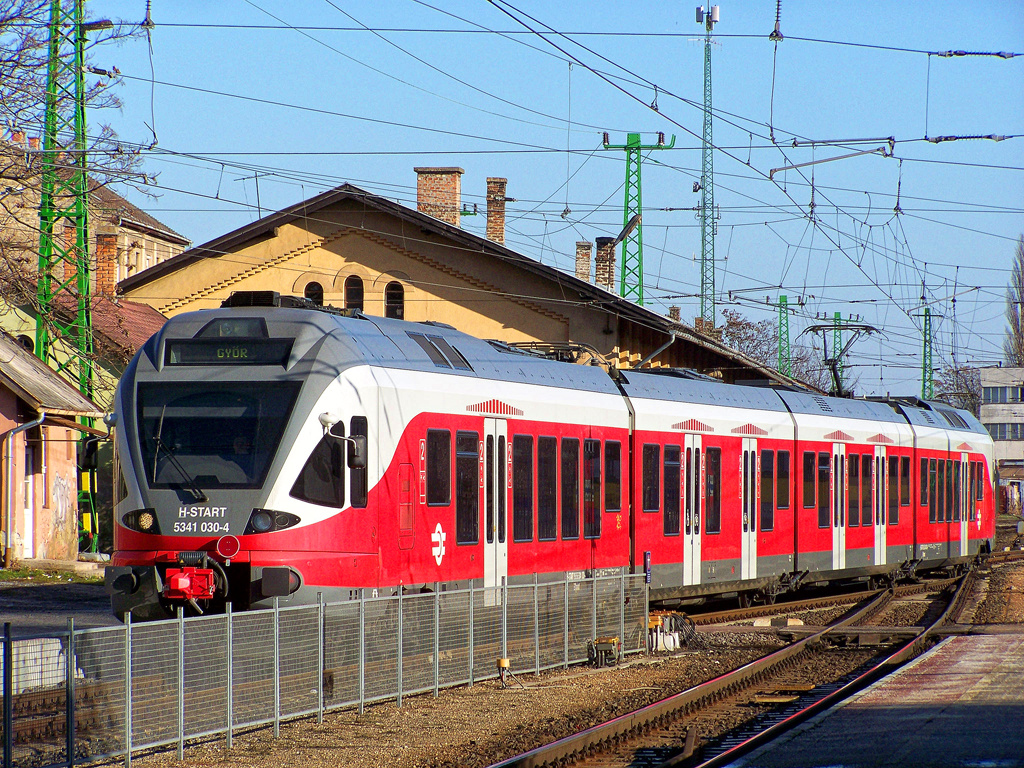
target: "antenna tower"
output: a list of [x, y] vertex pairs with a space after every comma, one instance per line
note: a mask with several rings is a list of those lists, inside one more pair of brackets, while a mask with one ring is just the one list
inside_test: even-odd
[[713, 328], [715, 324], [715, 284], [714, 239], [717, 228], [714, 200], [712, 137], [712, 97], [711, 56], [712, 34], [714, 26], [719, 20], [719, 6], [712, 6], [706, 12], [702, 6], [697, 9], [697, 23], [705, 23], [704, 88], [704, 106], [702, 172], [699, 184], [701, 195], [699, 214], [701, 225], [701, 318]]

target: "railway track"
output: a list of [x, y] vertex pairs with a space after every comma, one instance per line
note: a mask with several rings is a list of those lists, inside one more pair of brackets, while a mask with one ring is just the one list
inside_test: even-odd
[[[614, 768], [620, 766], [721, 766], [855, 693], [920, 653], [940, 626], [958, 613], [973, 584], [973, 571], [962, 578], [942, 614], [927, 627], [918, 627], [914, 639], [883, 657], [863, 651], [848, 655], [849, 669], [825, 683], [801, 680], [801, 673], [826, 654], [819, 650], [830, 633], [868, 623], [888, 606], [894, 595], [891, 590], [875, 594], [869, 603], [833, 625], [758, 660], [708, 682], [654, 704], [492, 766], [496, 768], [539, 768], [543, 766], [586, 766], [590, 768]], [[727, 722], [726, 710], [736, 710], [737, 705], [746, 710], [746, 729], [730, 729], [726, 738], [699, 743], [698, 739], [703, 720]], [[765, 707], [764, 717], [749, 718], [751, 704]], [[920, 588], [936, 589], [935, 583]]]

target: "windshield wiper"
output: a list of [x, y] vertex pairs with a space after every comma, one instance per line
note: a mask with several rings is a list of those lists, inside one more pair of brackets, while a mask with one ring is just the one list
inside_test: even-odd
[[153, 482], [157, 483], [157, 462], [161, 450], [186, 482], [188, 491], [192, 494], [196, 501], [203, 502], [208, 501], [208, 497], [198, 486], [195, 480], [181, 464], [171, 449], [162, 442], [161, 437], [166, 405], [162, 408], [157, 434], [153, 437], [156, 448], [153, 470]]

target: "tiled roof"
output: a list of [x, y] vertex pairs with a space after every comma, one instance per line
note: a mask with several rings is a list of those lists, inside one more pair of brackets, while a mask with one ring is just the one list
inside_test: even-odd
[[[113, 346], [125, 356], [130, 357], [155, 333], [162, 327], [166, 319], [159, 311], [147, 305], [121, 299], [116, 300], [106, 296], [92, 296], [91, 301], [91, 318], [94, 334], [99, 345]], [[55, 299], [63, 315], [70, 316], [77, 313], [77, 302], [69, 293], [60, 293]]]
[[97, 212], [110, 214], [118, 218], [120, 222], [129, 226], [134, 225], [139, 228], [161, 235], [166, 239], [172, 240], [186, 246], [190, 241], [172, 230], [152, 216], [134, 205], [109, 188], [90, 179], [90, 198], [91, 208]]
[[103, 415], [99, 407], [80, 393], [4, 331], [0, 330], [0, 385], [9, 389], [36, 410], [59, 415], [99, 417]]

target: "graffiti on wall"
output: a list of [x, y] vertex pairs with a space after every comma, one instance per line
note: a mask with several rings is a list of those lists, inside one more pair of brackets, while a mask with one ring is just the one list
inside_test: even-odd
[[51, 491], [54, 510], [54, 526], [56, 531], [62, 531], [65, 527], [75, 508], [77, 491], [77, 485], [72, 478], [68, 478], [58, 473], [53, 480]]

